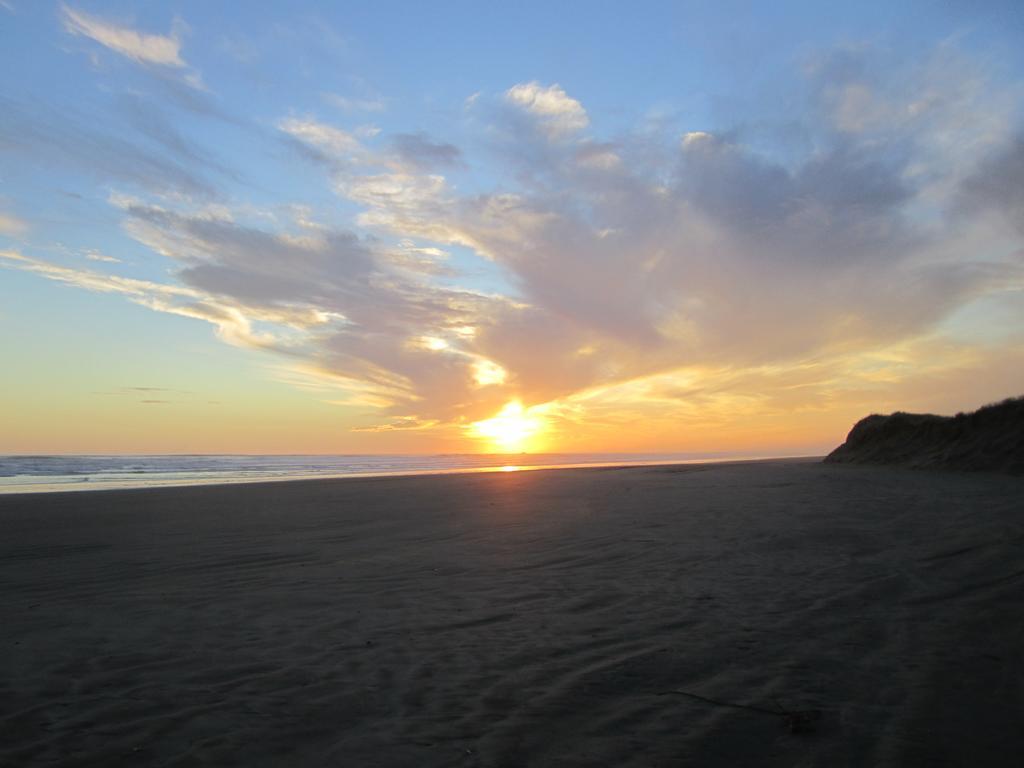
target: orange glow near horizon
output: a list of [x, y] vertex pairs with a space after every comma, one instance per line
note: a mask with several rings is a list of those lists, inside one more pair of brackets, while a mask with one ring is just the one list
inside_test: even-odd
[[475, 422], [470, 425], [469, 432], [473, 437], [486, 441], [493, 451], [503, 453], [512, 453], [538, 449], [538, 437], [544, 428], [544, 423], [536, 414], [532, 414], [516, 399], [506, 404], [498, 414], [492, 418]]

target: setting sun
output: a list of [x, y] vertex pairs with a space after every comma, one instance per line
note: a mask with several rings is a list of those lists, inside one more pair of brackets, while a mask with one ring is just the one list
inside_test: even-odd
[[471, 425], [470, 432], [473, 436], [487, 441], [492, 449], [498, 452], [519, 452], [527, 450], [542, 429], [543, 423], [537, 416], [533, 415], [518, 401], [511, 401], [493, 418], [476, 422]]

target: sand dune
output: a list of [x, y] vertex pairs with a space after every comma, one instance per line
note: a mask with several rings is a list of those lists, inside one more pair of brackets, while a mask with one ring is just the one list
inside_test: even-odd
[[[288, 483], [0, 498], [0, 645], [0, 765], [475, 766], [793, 766], [1018, 765], [1024, 746], [1019, 725], [1024, 667], [1024, 528], [1022, 479], [999, 475], [930, 473], [792, 462]], [[659, 693], [676, 689], [733, 702], [822, 711], [815, 733], [791, 735], [779, 717]]]
[[864, 418], [853, 427], [846, 441], [824, 460], [831, 463], [877, 464], [912, 468], [999, 471], [1024, 475], [1024, 398], [1015, 398], [981, 408], [972, 413], [947, 417], [925, 414], [894, 413], [888, 416], [874, 415]]

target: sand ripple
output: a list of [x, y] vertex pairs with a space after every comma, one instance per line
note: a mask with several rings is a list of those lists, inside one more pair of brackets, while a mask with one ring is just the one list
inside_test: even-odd
[[[561, 471], [0, 498], [0, 646], [0, 765], [344, 766], [1015, 765], [1024, 745], [1017, 721], [1022, 708], [1024, 489], [1021, 479], [788, 463], [760, 463], [687, 468]], [[824, 712], [817, 734], [790, 735], [779, 718], [659, 693], [673, 688], [764, 707], [815, 708]]]

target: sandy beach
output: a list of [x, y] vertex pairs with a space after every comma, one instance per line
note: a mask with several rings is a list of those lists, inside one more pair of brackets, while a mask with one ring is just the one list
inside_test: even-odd
[[[0, 766], [681, 766], [938, 766], [1019, 765], [1024, 746], [1024, 479], [990, 474], [943, 473], [780, 461], [696, 466], [566, 470], [0, 497]], [[668, 690], [772, 710], [820, 710], [813, 733], [791, 733], [781, 715], [717, 705]]]

